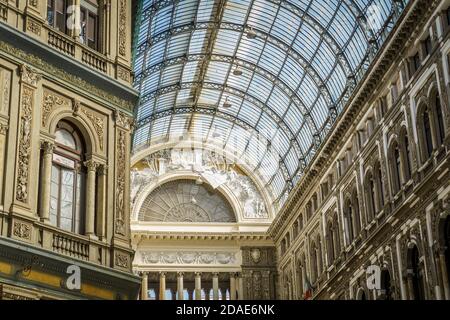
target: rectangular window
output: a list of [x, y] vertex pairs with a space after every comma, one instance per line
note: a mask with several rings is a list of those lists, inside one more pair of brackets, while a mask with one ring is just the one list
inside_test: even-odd
[[446, 17], [447, 25], [450, 26], [450, 6], [448, 9], [447, 7], [446, 13]]
[[81, 20], [81, 42], [93, 49], [98, 51], [99, 30], [99, 26], [98, 5], [97, 1], [82, 1], [80, 22]]
[[48, 0], [47, 5], [47, 21], [50, 26], [60, 31], [65, 33], [67, 29], [66, 28], [66, 12], [67, 8], [65, 0]]

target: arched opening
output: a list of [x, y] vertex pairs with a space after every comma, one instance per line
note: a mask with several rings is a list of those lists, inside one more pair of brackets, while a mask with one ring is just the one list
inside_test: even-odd
[[445, 137], [445, 128], [443, 115], [441, 101], [439, 96], [437, 94], [435, 102], [435, 106], [437, 125], [437, 135], [439, 143], [440, 144], [438, 145], [443, 144]]
[[353, 207], [350, 199], [345, 200], [345, 206], [344, 210], [346, 222], [346, 230], [348, 241], [348, 245], [352, 243], [354, 239], [354, 232], [353, 227], [354, 223], [353, 218], [354, 213], [353, 212]]
[[375, 215], [376, 211], [375, 202], [376, 204], [376, 189], [375, 182], [373, 178], [372, 172], [368, 172], [366, 175], [365, 190], [365, 194], [367, 213], [367, 220], [368, 222], [372, 221]]
[[337, 214], [334, 215], [333, 231], [333, 235], [334, 253], [334, 258], [335, 260], [338, 256], [339, 258], [341, 248], [340, 235], [340, 231], [339, 224], [337, 216]]
[[424, 279], [424, 274], [422, 266], [420, 262], [420, 254], [418, 249], [415, 244], [413, 247], [409, 249], [408, 274], [409, 279], [411, 287], [410, 292], [412, 295], [411, 300], [425, 300]]
[[400, 191], [402, 183], [401, 178], [402, 167], [401, 162], [400, 150], [398, 145], [395, 141], [391, 147], [391, 165], [390, 165], [392, 173], [392, 179], [393, 193], [394, 195], [398, 193]]
[[328, 222], [327, 231], [327, 240], [328, 256], [329, 262], [328, 260], [329, 265], [332, 265], [334, 261], [335, 257], [334, 238], [334, 230], [333, 226], [332, 221], [330, 221]]
[[378, 162], [375, 166], [375, 171], [374, 169], [375, 174], [376, 192], [376, 198], [377, 202], [376, 211], [377, 215], [383, 208], [385, 203], [384, 194], [384, 186], [381, 167], [380, 163]]
[[429, 159], [431, 157], [433, 150], [433, 143], [432, 132], [431, 119], [430, 112], [428, 106], [423, 110], [422, 116], [423, 138], [423, 145], [425, 160]]
[[381, 273], [381, 298], [384, 300], [394, 300], [392, 296], [392, 290], [391, 285], [392, 287], [391, 281], [391, 277], [389, 272], [387, 269], [383, 269]]
[[404, 128], [403, 128], [400, 134], [400, 143], [402, 150], [402, 154], [401, 152], [402, 157], [404, 181], [405, 182], [409, 181], [411, 177], [411, 153], [409, 140], [406, 129]]
[[352, 197], [353, 215], [353, 221], [354, 237], [356, 237], [359, 235], [361, 226], [360, 212], [358, 198], [358, 193], [356, 188], [355, 188], [352, 193]]
[[315, 242], [312, 242], [310, 246], [311, 256], [310, 260], [311, 266], [311, 278], [312, 282], [314, 282], [316, 281], [318, 277], [317, 266], [317, 250]]
[[84, 233], [85, 208], [84, 204], [85, 200], [85, 183], [86, 169], [83, 164], [85, 149], [84, 142], [81, 135], [76, 128], [67, 122], [61, 121], [58, 125], [55, 134], [55, 147], [53, 157], [51, 174], [50, 209], [50, 223], [55, 226], [64, 230], [80, 234]]

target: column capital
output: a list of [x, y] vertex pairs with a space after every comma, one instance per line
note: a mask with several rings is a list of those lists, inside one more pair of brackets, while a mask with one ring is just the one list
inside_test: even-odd
[[0, 123], [0, 134], [2, 135], [6, 135], [7, 132], [9, 128], [8, 125]]
[[177, 273], [178, 278], [179, 277], [183, 277], [184, 276], [184, 272], [180, 271], [178, 272]]
[[108, 167], [108, 165], [104, 164], [99, 164], [98, 167], [98, 173], [100, 176], [104, 176], [107, 175]]
[[159, 272], [160, 277], [164, 277], [165, 279], [166, 275], [166, 272]]
[[219, 275], [219, 273], [217, 272], [212, 272], [212, 276], [214, 277], [218, 277]]
[[41, 149], [43, 150], [44, 154], [44, 155], [48, 155], [53, 153], [55, 146], [56, 145], [52, 142], [48, 141], [43, 140], [45, 141], [41, 141]]
[[200, 277], [202, 274], [202, 272], [194, 272], [195, 276]]
[[99, 165], [99, 163], [91, 159], [92, 160], [85, 161], [84, 164], [88, 169], [88, 171], [96, 171], [96, 170]]

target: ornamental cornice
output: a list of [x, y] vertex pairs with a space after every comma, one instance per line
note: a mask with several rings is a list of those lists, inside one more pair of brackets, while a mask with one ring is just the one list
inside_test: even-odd
[[133, 102], [121, 98], [113, 94], [111, 94], [103, 90], [96, 86], [89, 83], [83, 79], [72, 74], [47, 62], [35, 55], [26, 52], [3, 41], [0, 41], [0, 51], [12, 56], [17, 59], [21, 60], [43, 72], [42, 77], [46, 77], [46, 74], [50, 74], [63, 81], [77, 87], [82, 91], [96, 96], [104, 101], [112, 103], [116, 106], [129, 110], [133, 110], [134, 106]]

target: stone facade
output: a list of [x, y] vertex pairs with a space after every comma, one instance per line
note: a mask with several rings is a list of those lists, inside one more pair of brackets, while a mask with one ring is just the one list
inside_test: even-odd
[[322, 147], [269, 229], [277, 247], [279, 282], [278, 299], [450, 299], [449, 267], [450, 175], [450, 98], [449, 73], [450, 34], [448, 3], [444, 1], [411, 1], [373, 65]]
[[[35, 298], [83, 298], [136, 299], [140, 281], [130, 271], [134, 254], [130, 242], [129, 210], [129, 164], [133, 111], [138, 95], [131, 87], [131, 1], [99, 1], [96, 49], [82, 43], [78, 29], [61, 32], [50, 24], [47, 1], [10, 1], [0, 0], [0, 252], [0, 283], [4, 283], [3, 293], [11, 291], [10, 297], [19, 297], [21, 290], [30, 287], [39, 288], [24, 296]], [[79, 171], [86, 175], [76, 192], [80, 197], [81, 232], [71, 232], [52, 223], [53, 205], [50, 198], [54, 191], [52, 166], [57, 160], [55, 152], [57, 145], [56, 132], [63, 122], [78, 133], [81, 148]], [[66, 270], [72, 264], [81, 267], [81, 290], [69, 291], [63, 284], [68, 276]], [[20, 257], [30, 250], [34, 252], [31, 258], [41, 263], [30, 264], [30, 272], [25, 272], [28, 264]], [[22, 277], [14, 277], [15, 272], [23, 268]], [[79, 5], [84, 2], [70, 0], [68, 5]], [[43, 275], [33, 277], [33, 271]]]

